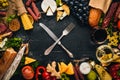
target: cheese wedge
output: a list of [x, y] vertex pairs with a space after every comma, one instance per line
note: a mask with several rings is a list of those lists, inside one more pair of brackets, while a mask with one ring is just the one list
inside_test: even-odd
[[63, 9], [67, 14], [68, 15], [70, 15], [70, 9], [69, 8], [65, 3], [62, 7]]
[[67, 13], [65, 12], [63, 12], [62, 16], [60, 17], [60, 21], [61, 20], [67, 16]]
[[29, 64], [36, 61], [35, 59], [29, 57], [25, 57], [25, 65]]
[[50, 7], [49, 7], [46, 14], [48, 16], [52, 16], [53, 14], [53, 13]]
[[63, 14], [63, 12], [61, 11], [57, 11], [57, 21], [59, 21]]
[[73, 75], [74, 73], [73, 66], [71, 62], [68, 64], [68, 68], [65, 73], [69, 75]]
[[66, 64], [64, 62], [60, 62], [59, 64], [58, 62], [58, 66], [60, 74], [64, 73], [67, 69], [68, 68]]
[[55, 11], [56, 11], [57, 7], [57, 5], [55, 1], [53, 0], [43, 0], [41, 4], [41, 7], [44, 12], [48, 14], [45, 15], [50, 16], [52, 16]]

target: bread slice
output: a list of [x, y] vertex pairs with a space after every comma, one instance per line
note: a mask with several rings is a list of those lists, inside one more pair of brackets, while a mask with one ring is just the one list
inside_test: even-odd
[[17, 53], [16, 50], [15, 52], [13, 48], [8, 48], [5, 52], [1, 59], [0, 60], [0, 80], [1, 80], [3, 76], [7, 70], [10, 66], [14, 59]]

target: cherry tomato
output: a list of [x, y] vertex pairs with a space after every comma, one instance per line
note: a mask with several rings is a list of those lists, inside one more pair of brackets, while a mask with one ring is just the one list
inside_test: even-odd
[[118, 29], [120, 30], [120, 19], [117, 24]]
[[25, 79], [32, 79], [34, 76], [34, 71], [32, 67], [30, 66], [24, 66], [22, 69], [22, 74]]

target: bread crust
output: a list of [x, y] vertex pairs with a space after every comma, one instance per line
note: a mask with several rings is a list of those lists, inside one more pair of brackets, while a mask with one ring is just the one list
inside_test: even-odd
[[15, 49], [9, 48], [8, 48], [5, 52], [1, 59], [0, 60], [0, 80], [1, 80], [4, 74], [10, 66], [14, 59], [17, 53], [17, 52], [13, 50]]

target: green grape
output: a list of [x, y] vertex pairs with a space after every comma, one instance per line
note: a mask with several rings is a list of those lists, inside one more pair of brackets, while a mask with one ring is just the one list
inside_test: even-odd
[[0, 0], [0, 3], [3, 3], [3, 0]]
[[5, 7], [6, 7], [6, 3], [2, 3], [2, 6]]
[[7, 1], [6, 3], [6, 7], [9, 5]]
[[7, 0], [3, 0], [3, 2], [7, 2]]

